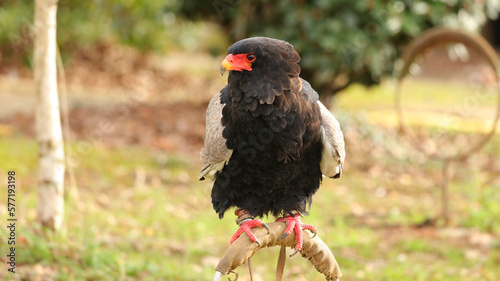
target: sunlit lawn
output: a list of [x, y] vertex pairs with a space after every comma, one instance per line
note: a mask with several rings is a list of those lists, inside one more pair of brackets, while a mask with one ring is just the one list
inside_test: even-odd
[[[36, 222], [36, 146], [34, 141], [18, 134], [0, 138], [0, 181], [5, 182], [6, 170], [16, 169], [18, 188], [18, 215], [20, 227], [17, 234], [17, 273], [12, 275], [4, 268], [0, 273], [3, 280], [211, 280], [216, 265], [236, 227], [231, 210], [221, 221], [212, 209], [210, 199], [210, 182], [198, 182], [199, 159], [173, 154], [160, 154], [145, 147], [130, 147], [112, 148], [97, 142], [82, 154], [74, 153], [77, 187], [71, 187], [67, 179], [65, 226], [61, 234], [43, 234]], [[393, 91], [387, 86], [370, 90], [354, 87], [338, 98], [338, 117], [351, 144], [344, 176], [338, 180], [325, 179], [322, 187], [315, 196], [310, 215], [303, 220], [318, 227], [318, 234], [328, 245], [335, 255], [344, 274], [343, 280], [496, 280], [500, 277], [500, 190], [497, 181], [488, 182], [495, 172], [482, 170], [484, 159], [499, 157], [500, 139], [497, 135], [483, 151], [483, 156], [474, 156], [468, 163], [453, 164], [454, 176], [450, 186], [450, 205], [452, 220], [449, 227], [417, 226], [439, 213], [440, 162], [419, 157], [408, 159], [411, 155], [401, 143], [392, 125], [370, 118], [379, 115], [377, 108], [392, 108]], [[253, 258], [254, 280], [273, 280], [279, 248], [270, 248], [257, 253]], [[325, 280], [305, 259], [295, 257], [287, 260], [284, 280]], [[1, 260], [5, 266], [6, 229], [1, 227]], [[0, 216], [6, 219], [5, 196], [5, 191], [0, 196]], [[237, 270], [241, 280], [249, 280], [244, 266]], [[79, 144], [73, 142], [71, 149], [76, 153]], [[381, 124], [391, 129], [384, 129], [374, 124]], [[264, 221], [275, 220], [271, 216]]]
[[[458, 81], [450, 81], [446, 84], [441, 81], [405, 79], [399, 88], [401, 92], [401, 106], [405, 122], [414, 125], [443, 128], [454, 131], [477, 132], [485, 133], [491, 130], [499, 98], [499, 89], [493, 85], [482, 86]], [[398, 125], [398, 118], [395, 108], [395, 94], [398, 87], [396, 81], [387, 81], [380, 87], [378, 86], [368, 89], [360, 85], [354, 85], [339, 95], [338, 102], [341, 108], [349, 109], [350, 112], [364, 112], [373, 123], [394, 127]], [[500, 130], [500, 123], [497, 128]]]

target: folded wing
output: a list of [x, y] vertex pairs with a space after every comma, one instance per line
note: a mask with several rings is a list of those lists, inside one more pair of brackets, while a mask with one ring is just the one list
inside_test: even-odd
[[321, 120], [322, 130], [322, 141], [323, 145], [322, 158], [320, 164], [320, 168], [323, 175], [333, 178], [338, 178], [342, 175], [345, 156], [345, 146], [343, 134], [340, 128], [340, 124], [326, 107], [319, 101], [317, 101], [321, 114], [322, 122]]
[[233, 151], [226, 147], [226, 140], [222, 137], [222, 132], [224, 128], [221, 123], [222, 114], [222, 110], [224, 106], [221, 102], [221, 93], [217, 93], [211, 100], [208, 106], [206, 114], [206, 125], [204, 142], [204, 146], [201, 150], [200, 154], [202, 162], [202, 167], [199, 179], [203, 180], [207, 177], [213, 179], [216, 173], [222, 170], [229, 160]]

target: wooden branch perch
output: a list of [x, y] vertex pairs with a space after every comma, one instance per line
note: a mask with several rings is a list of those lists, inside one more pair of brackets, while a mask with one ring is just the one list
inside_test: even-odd
[[[266, 224], [270, 227], [270, 232], [268, 235], [266, 230], [261, 228], [252, 228], [253, 232], [261, 243], [260, 248], [256, 243], [251, 241], [245, 234], [241, 235], [235, 242], [228, 247], [216, 268], [216, 273], [211, 281], [217, 281], [221, 280], [222, 276], [226, 275], [244, 263], [259, 250], [266, 247], [278, 246], [282, 246], [294, 248], [296, 243], [295, 234], [293, 233], [282, 240], [280, 240], [286, 227], [285, 222], [275, 222]], [[342, 275], [338, 263], [330, 250], [322, 240], [318, 236], [311, 238], [310, 232], [304, 230], [304, 236], [303, 248], [300, 253], [303, 257], [308, 259], [315, 267], [317, 271], [325, 275], [326, 280], [338, 280]]]

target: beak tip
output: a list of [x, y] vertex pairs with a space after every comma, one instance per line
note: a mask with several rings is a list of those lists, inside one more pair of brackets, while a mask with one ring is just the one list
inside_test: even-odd
[[220, 73], [222, 77], [226, 71], [226, 68], [223, 66], [220, 67]]

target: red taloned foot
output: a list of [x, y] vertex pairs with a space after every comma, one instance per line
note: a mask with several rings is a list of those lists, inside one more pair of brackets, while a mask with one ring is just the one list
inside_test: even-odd
[[291, 256], [296, 254], [302, 249], [303, 245], [303, 236], [302, 229], [306, 229], [312, 232], [315, 238], [317, 230], [316, 227], [311, 225], [302, 223], [299, 214], [297, 214], [292, 217], [292, 216], [281, 217], [276, 220], [278, 222], [286, 222], [287, 226], [282, 237], [279, 239], [283, 239], [292, 233], [292, 229], [295, 232], [297, 244], [296, 243], [295, 250], [296, 250]]
[[251, 230], [251, 229], [255, 227], [259, 227], [266, 228], [269, 234], [269, 227], [264, 223], [260, 220], [256, 219], [249, 219], [251, 218], [244, 220], [240, 225], [239, 229], [237, 231], [232, 237], [230, 241], [231, 245], [242, 233], [246, 233], [251, 240], [261, 246], [260, 242]]

